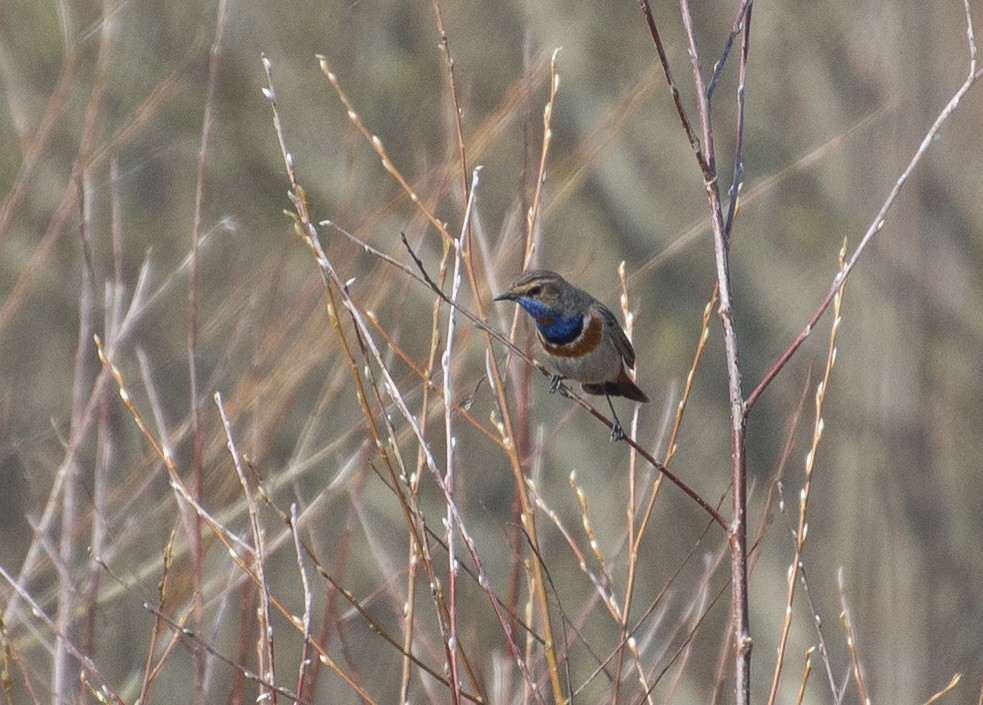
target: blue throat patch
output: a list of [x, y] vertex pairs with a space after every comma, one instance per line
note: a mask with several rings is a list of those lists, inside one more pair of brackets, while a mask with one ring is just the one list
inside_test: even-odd
[[556, 310], [552, 309], [541, 301], [524, 297], [519, 297], [518, 302], [535, 320], [540, 333], [547, 342], [554, 345], [562, 345], [570, 343], [577, 339], [583, 331], [584, 325], [584, 318], [582, 314], [565, 317]]

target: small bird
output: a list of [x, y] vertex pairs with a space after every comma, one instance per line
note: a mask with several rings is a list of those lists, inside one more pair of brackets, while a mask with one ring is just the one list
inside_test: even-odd
[[627, 374], [625, 367], [635, 368], [635, 352], [625, 333], [612, 312], [588, 293], [570, 284], [559, 275], [549, 270], [528, 271], [514, 282], [506, 292], [497, 297], [494, 301], [516, 301], [536, 322], [539, 341], [550, 365], [556, 371], [551, 381], [550, 392], [555, 392], [563, 379], [568, 378], [579, 382], [585, 392], [606, 397], [614, 418], [612, 441], [626, 438], [610, 397], [621, 396], [640, 402], [649, 402], [648, 397]]

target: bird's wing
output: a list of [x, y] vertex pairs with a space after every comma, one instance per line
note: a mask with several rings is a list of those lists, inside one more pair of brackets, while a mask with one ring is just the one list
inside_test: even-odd
[[601, 303], [595, 301], [594, 304], [602, 319], [606, 327], [610, 328], [613, 334], [615, 346], [627, 366], [632, 369], [635, 367], [635, 352], [631, 343], [628, 339], [614, 313]]

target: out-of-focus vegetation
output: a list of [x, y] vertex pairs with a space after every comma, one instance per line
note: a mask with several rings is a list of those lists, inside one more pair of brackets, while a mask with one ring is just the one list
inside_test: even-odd
[[[292, 210], [260, 56], [270, 59], [282, 131], [315, 220], [328, 219], [360, 241], [412, 267], [401, 231], [437, 278], [442, 240], [356, 128], [314, 55], [323, 54], [364, 125], [429, 210], [457, 235], [465, 201], [448, 76], [432, 2], [212, 3], [6, 0], [0, 12], [0, 411], [0, 565], [53, 621], [45, 624], [7, 580], [0, 583], [11, 702], [52, 702], [51, 688], [84, 693], [72, 655], [57, 656], [56, 631], [87, 656], [124, 701], [171, 703], [234, 701], [261, 693], [232, 663], [259, 673], [256, 585], [222, 545], [232, 533], [254, 546], [247, 508], [263, 528], [265, 583], [274, 599], [299, 616], [304, 594], [292, 538], [276, 512], [296, 503], [302, 536], [332, 579], [320, 577], [307, 557], [314, 637], [340, 670], [377, 702], [398, 702], [405, 667], [410, 701], [449, 702], [448, 689], [368, 628], [369, 616], [399, 644], [405, 639], [404, 604], [416, 609], [411, 651], [442, 677], [447, 659], [426, 575], [410, 561], [407, 522], [384, 468], [397, 455], [420, 478], [418, 520], [443, 538], [445, 508], [410, 425], [386, 395], [377, 361], [361, 352], [352, 322], [336, 298], [344, 339], [332, 327], [322, 277], [283, 209]], [[834, 703], [829, 678], [855, 703], [854, 655], [873, 702], [923, 702], [961, 672], [957, 702], [976, 702], [983, 663], [983, 512], [983, 177], [983, 98], [977, 85], [943, 127], [847, 284], [809, 502], [809, 531], [779, 701], [793, 703], [819, 615], [829, 668], [815, 655], [804, 702]], [[464, 285], [460, 303], [508, 333], [514, 311], [490, 301], [518, 273], [541, 147], [551, 53], [561, 46], [535, 258], [618, 309], [618, 263], [625, 262], [640, 385], [653, 398], [637, 419], [639, 442], [661, 458], [716, 279], [704, 188], [636, 2], [453, 2], [441, 4], [469, 169], [483, 166], [472, 223], [480, 290]], [[962, 3], [874, 0], [865, 3], [783, 2], [755, 5], [748, 76], [743, 192], [731, 252], [745, 388], [753, 388], [806, 323], [831, 285], [843, 239], [855, 246], [936, 116], [970, 71]], [[598, 594], [625, 602], [629, 474], [643, 493], [655, 476], [576, 405], [547, 393], [548, 382], [496, 343], [490, 348], [506, 370], [523, 467], [557, 520], [538, 513], [540, 557], [548, 568], [563, 671], [582, 703], [611, 700], [617, 658], [590, 677], [619, 644], [619, 625]], [[668, 484], [661, 491], [639, 555], [631, 624], [640, 619], [637, 660], [627, 655], [620, 694], [635, 703], [652, 684], [654, 702], [730, 701], [727, 540], [685, 496]], [[754, 701], [765, 702], [783, 619], [804, 460], [813, 436], [815, 387], [826, 361], [830, 314], [758, 402], [750, 418], [751, 536], [763, 536], [751, 560]], [[543, 649], [517, 622], [540, 623], [529, 601], [532, 555], [516, 530], [515, 484], [500, 437], [483, 336], [462, 316], [454, 343], [456, 498], [493, 589], [507, 608], [533, 677], [550, 700]], [[439, 309], [435, 340], [433, 293], [327, 224], [320, 233], [328, 256], [372, 327], [385, 364], [441, 467], [446, 454], [440, 364], [448, 311]], [[730, 485], [727, 390], [719, 323], [714, 319], [682, 426], [672, 470], [714, 504]], [[463, 688], [498, 704], [529, 699], [483, 588], [464, 574], [458, 577], [459, 643], [475, 672]], [[124, 377], [134, 405], [201, 505], [229, 534], [208, 525], [178, 492], [95, 351], [94, 332]], [[697, 37], [709, 75], [738, 7], [695, 2]], [[731, 56], [714, 100], [719, 170], [730, 173], [737, 57]], [[692, 81], [677, 5], [654, 7], [685, 105], [692, 106]], [[276, 683], [296, 691], [302, 638], [282, 615], [273, 615]], [[311, 702], [359, 702], [355, 687], [323, 665], [308, 668], [304, 696]], [[247, 478], [259, 477], [271, 503], [245, 501], [213, 394], [220, 392]], [[189, 279], [198, 311], [196, 365], [201, 448], [196, 461], [189, 349]], [[383, 433], [381, 453], [361, 409], [342, 341], [353, 350], [354, 374], [383, 391], [367, 404]], [[571, 471], [587, 499], [603, 571], [582, 527], [583, 508], [567, 484]], [[181, 640], [142, 603], [194, 628], [199, 640]], [[446, 550], [431, 538], [432, 560], [447, 591]], [[839, 615], [847, 604], [857, 651], [851, 655]], [[335, 589], [351, 589], [365, 613], [355, 610]], [[775, 478], [781, 471], [786, 514], [779, 511]], [[421, 371], [429, 366], [437, 386], [425, 393]], [[526, 347], [530, 328], [520, 319], [516, 342]]]

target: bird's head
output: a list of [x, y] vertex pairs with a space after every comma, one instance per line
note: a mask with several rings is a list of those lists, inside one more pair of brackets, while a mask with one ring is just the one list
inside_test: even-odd
[[559, 316], [567, 316], [574, 312], [568, 310], [572, 302], [570, 294], [577, 291], [559, 275], [547, 270], [534, 270], [525, 273], [511, 285], [507, 291], [494, 299], [498, 301], [509, 300], [517, 303], [539, 322]]

